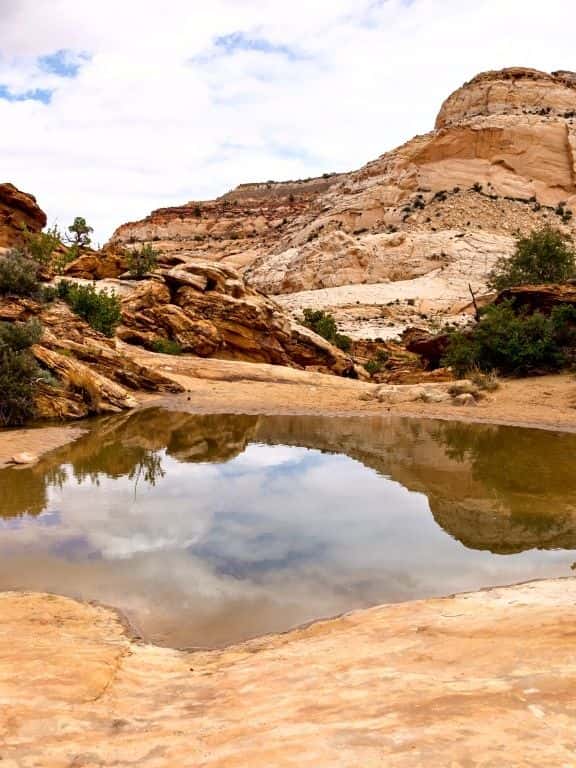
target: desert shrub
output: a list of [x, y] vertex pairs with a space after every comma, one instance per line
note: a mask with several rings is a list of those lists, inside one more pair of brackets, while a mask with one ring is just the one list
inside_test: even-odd
[[382, 371], [386, 366], [389, 360], [389, 353], [383, 349], [378, 349], [374, 357], [367, 361], [364, 365], [365, 370], [372, 376]]
[[25, 251], [27, 256], [42, 265], [50, 265], [53, 253], [61, 244], [61, 235], [57, 225], [54, 225], [45, 232], [35, 233], [24, 227]]
[[369, 359], [364, 365], [365, 370], [372, 376], [380, 372], [381, 370], [381, 366], [376, 359]]
[[29, 258], [19, 251], [14, 250], [0, 257], [0, 295], [29, 296], [33, 296], [37, 294], [39, 290], [39, 267], [38, 263]]
[[139, 249], [130, 250], [128, 258], [128, 269], [131, 276], [137, 279], [141, 279], [149, 272], [156, 267], [159, 252], [149, 244], [145, 244]]
[[180, 355], [183, 351], [181, 345], [177, 342], [173, 340], [158, 338], [152, 342], [151, 347], [154, 352], [163, 354], [174, 355]]
[[351, 338], [338, 332], [337, 324], [332, 315], [321, 310], [305, 309], [303, 313], [303, 324], [305, 326], [336, 346], [343, 351], [348, 351], [351, 347], [352, 342]]
[[39, 322], [34, 320], [27, 323], [0, 323], [0, 426], [20, 426], [35, 416], [34, 390], [36, 382], [41, 378], [41, 371], [28, 348], [40, 338], [41, 327]]
[[76, 314], [81, 317], [96, 330], [109, 337], [113, 336], [121, 317], [121, 306], [119, 298], [113, 294], [106, 291], [97, 291], [95, 285], [79, 285], [66, 281], [62, 281], [57, 285], [58, 297], [66, 302]]
[[452, 332], [443, 363], [452, 367], [458, 376], [474, 369], [481, 371], [497, 371], [504, 374], [520, 375], [548, 370], [557, 370], [567, 363], [570, 349], [576, 342], [576, 310], [570, 307], [556, 307], [548, 317], [538, 312], [529, 314], [524, 311], [517, 313], [511, 300], [487, 307], [482, 313], [479, 322], [471, 328]]
[[42, 325], [35, 317], [29, 321], [22, 323], [0, 323], [0, 349], [10, 349], [15, 352], [19, 352], [29, 348], [34, 344], [38, 343], [42, 334]]
[[348, 336], [344, 334], [337, 333], [333, 341], [336, 347], [345, 352], [347, 352], [351, 349], [352, 343], [352, 339]]
[[515, 253], [509, 258], [499, 259], [489, 277], [489, 285], [496, 290], [527, 284], [536, 284], [564, 282], [574, 276], [576, 268], [576, 255], [572, 246], [571, 236], [551, 227], [545, 227], [517, 240]]

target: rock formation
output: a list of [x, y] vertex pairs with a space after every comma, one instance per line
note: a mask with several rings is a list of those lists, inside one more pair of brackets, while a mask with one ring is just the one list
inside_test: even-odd
[[[172, 254], [164, 254], [150, 278], [142, 281], [127, 280], [105, 281], [101, 285], [112, 289], [122, 297], [122, 323], [117, 330], [117, 336], [125, 342], [154, 350], [158, 342], [169, 340], [178, 344], [182, 352], [207, 357], [269, 363], [341, 375], [357, 376], [351, 358], [313, 332], [295, 322], [277, 303], [247, 285], [239, 273], [230, 266]], [[124, 268], [116, 252], [104, 251], [102, 259], [82, 257], [70, 265], [66, 276], [92, 280], [103, 272], [120, 277]]]
[[297, 316], [305, 307], [330, 309], [345, 331], [354, 337], [387, 337], [410, 325], [469, 313], [468, 282], [479, 292], [496, 258], [513, 252], [513, 234], [550, 224], [574, 233], [572, 213], [576, 202], [576, 75], [568, 72], [544, 73], [529, 69], [514, 68], [481, 74], [451, 95], [443, 104], [432, 132], [419, 136], [352, 173], [302, 183], [300, 195], [298, 184], [246, 186], [214, 202], [158, 211], [142, 221], [123, 226], [113, 235], [112, 243], [155, 241], [165, 251], [187, 251], [204, 259], [229, 260], [244, 269], [247, 281], [262, 292], [279, 295], [279, 301]]
[[45, 214], [36, 203], [36, 199], [31, 195], [20, 191], [11, 183], [0, 184], [0, 252], [4, 249], [9, 249], [23, 244], [23, 227], [32, 232], [40, 232], [46, 225], [47, 219]]

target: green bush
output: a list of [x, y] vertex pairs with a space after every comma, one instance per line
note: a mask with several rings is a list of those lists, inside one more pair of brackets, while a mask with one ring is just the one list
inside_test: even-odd
[[139, 249], [134, 249], [129, 252], [129, 256], [128, 269], [131, 276], [137, 279], [141, 279], [153, 269], [156, 268], [159, 252], [149, 244], [145, 244]]
[[24, 323], [10, 323], [4, 322], [0, 323], [0, 349], [10, 349], [17, 352], [27, 349], [40, 340], [42, 333], [42, 325], [35, 317], [29, 321]]
[[56, 224], [45, 232], [34, 233], [24, 227], [25, 247], [26, 255], [40, 264], [45, 266], [51, 263], [53, 253], [61, 244], [61, 234]]
[[321, 310], [304, 309], [303, 314], [303, 325], [333, 344], [343, 351], [349, 351], [352, 344], [351, 338], [338, 332], [337, 325], [332, 315]]
[[174, 355], [178, 355], [182, 354], [182, 347], [178, 342], [167, 339], [159, 338], [152, 342], [151, 348], [154, 352], [163, 354]]
[[113, 294], [106, 291], [97, 291], [95, 285], [79, 285], [66, 281], [62, 281], [57, 285], [58, 297], [66, 302], [76, 314], [81, 317], [96, 330], [107, 336], [112, 337], [121, 317], [121, 306], [119, 298]]
[[369, 359], [364, 365], [365, 370], [372, 376], [380, 372], [381, 370], [381, 365], [378, 361], [374, 359]]
[[35, 416], [34, 390], [36, 382], [42, 378], [42, 373], [29, 349], [31, 345], [39, 340], [42, 331], [39, 321], [33, 320], [26, 323], [0, 323], [0, 426], [20, 426]]
[[471, 328], [452, 332], [443, 363], [452, 367], [458, 376], [462, 376], [472, 369], [483, 371], [497, 371], [503, 374], [520, 375], [543, 371], [558, 370], [568, 362], [571, 350], [576, 346], [576, 308], [568, 306], [557, 306], [548, 317], [538, 312], [531, 314], [524, 312], [517, 313], [511, 300], [487, 307], [482, 313], [479, 322]]
[[576, 255], [572, 247], [572, 240], [570, 236], [554, 228], [546, 227], [531, 233], [528, 237], [518, 237], [515, 252], [512, 257], [499, 259], [489, 277], [489, 285], [496, 290], [527, 284], [562, 283], [574, 276], [576, 269]]
[[39, 290], [39, 264], [27, 257], [19, 251], [14, 250], [0, 257], [0, 295], [27, 296], [33, 296], [37, 294]]

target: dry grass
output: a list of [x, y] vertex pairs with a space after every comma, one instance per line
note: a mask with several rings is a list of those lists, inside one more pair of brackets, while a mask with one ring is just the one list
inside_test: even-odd
[[468, 373], [466, 378], [470, 380], [479, 390], [487, 392], [493, 392], [499, 389], [500, 385], [496, 371], [485, 372], [477, 368], [473, 368]]
[[87, 371], [74, 371], [70, 370], [68, 374], [68, 384], [72, 390], [80, 393], [85, 402], [93, 413], [98, 413], [102, 400], [100, 389], [94, 377]]

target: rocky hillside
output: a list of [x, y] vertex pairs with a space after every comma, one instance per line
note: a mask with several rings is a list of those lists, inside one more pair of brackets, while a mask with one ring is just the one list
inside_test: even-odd
[[246, 281], [265, 293], [277, 295], [281, 303], [297, 315], [303, 307], [331, 308], [345, 332], [357, 337], [391, 336], [410, 323], [431, 324], [447, 315], [455, 318], [469, 311], [469, 282], [476, 291], [484, 289], [486, 276], [497, 257], [513, 252], [514, 235], [549, 223], [574, 233], [573, 209], [576, 204], [576, 75], [565, 71], [548, 74], [529, 69], [515, 68], [480, 74], [449, 97], [442, 106], [433, 131], [379, 157], [356, 172], [308, 182], [242, 187], [217, 201], [158, 211], [142, 221], [121, 227], [112, 238], [115, 243], [153, 241], [164, 250], [189, 250], [205, 259], [228, 260], [245, 269]]

